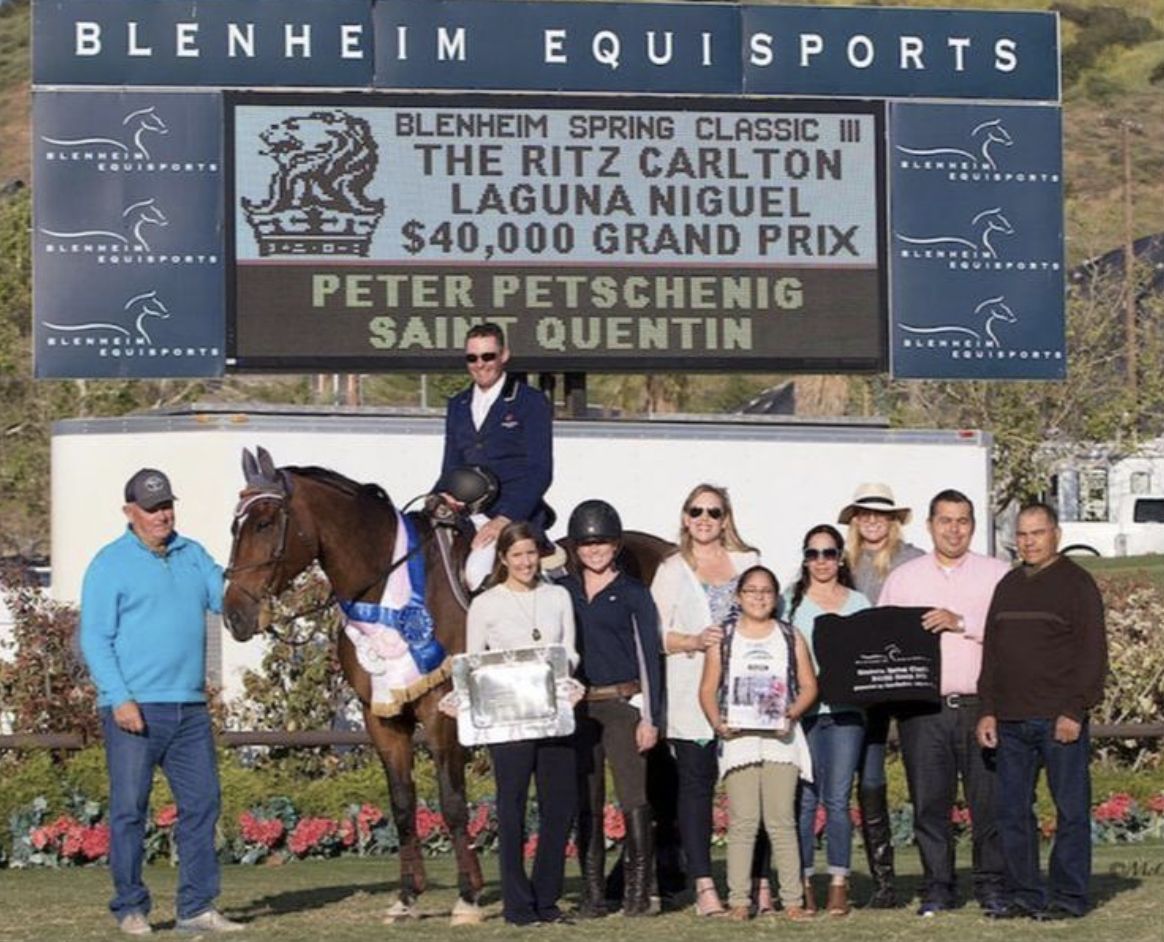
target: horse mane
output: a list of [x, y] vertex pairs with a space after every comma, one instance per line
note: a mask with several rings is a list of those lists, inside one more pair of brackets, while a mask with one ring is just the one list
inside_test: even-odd
[[380, 485], [357, 482], [333, 470], [317, 466], [286, 466], [280, 470], [289, 474], [300, 476], [338, 491], [347, 496], [355, 498], [370, 498], [385, 505], [389, 510], [393, 505], [391, 499]]

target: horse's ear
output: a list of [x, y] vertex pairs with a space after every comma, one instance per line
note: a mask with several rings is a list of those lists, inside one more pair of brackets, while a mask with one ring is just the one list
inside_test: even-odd
[[258, 466], [263, 478], [270, 482], [278, 481], [277, 470], [270, 454], [261, 446], [257, 446], [257, 452]]
[[254, 455], [245, 447], [242, 454], [242, 468], [245, 480], [249, 486], [255, 484], [260, 475], [258, 465]]

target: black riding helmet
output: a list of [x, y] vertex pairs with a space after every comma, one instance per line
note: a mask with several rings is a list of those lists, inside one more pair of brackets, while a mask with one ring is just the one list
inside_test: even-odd
[[482, 466], [474, 465], [455, 467], [443, 475], [437, 485], [436, 490], [450, 495], [464, 506], [467, 513], [474, 514], [487, 510], [497, 497], [499, 490], [499, 481], [492, 471]]
[[571, 514], [568, 525], [568, 536], [576, 543], [601, 542], [619, 542], [623, 534], [621, 521], [618, 513], [613, 506], [602, 500], [592, 499], [581, 502]]

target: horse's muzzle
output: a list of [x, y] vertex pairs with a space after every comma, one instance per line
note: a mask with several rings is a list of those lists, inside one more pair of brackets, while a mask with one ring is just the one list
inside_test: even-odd
[[226, 627], [236, 641], [244, 642], [252, 638], [256, 633], [267, 630], [273, 620], [270, 601], [250, 598], [249, 594], [236, 591], [234, 587], [229, 587], [224, 598], [223, 615]]

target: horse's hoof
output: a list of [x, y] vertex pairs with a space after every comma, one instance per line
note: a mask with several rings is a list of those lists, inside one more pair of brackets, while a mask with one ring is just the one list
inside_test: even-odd
[[418, 912], [414, 906], [399, 900], [389, 908], [382, 920], [383, 924], [388, 925], [392, 925], [420, 918]]
[[475, 925], [481, 924], [484, 920], [484, 913], [480, 906], [459, 898], [452, 911], [450, 921], [450, 926]]

